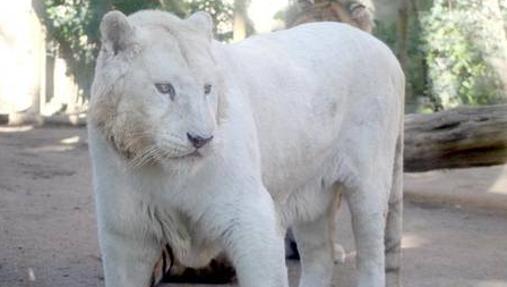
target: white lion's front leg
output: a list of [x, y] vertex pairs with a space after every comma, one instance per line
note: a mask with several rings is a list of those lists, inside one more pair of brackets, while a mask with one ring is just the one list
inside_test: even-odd
[[226, 252], [235, 267], [240, 287], [288, 287], [288, 280], [284, 254], [284, 242], [283, 233], [279, 225], [279, 221], [272, 198], [263, 187], [261, 191], [257, 190], [239, 199], [234, 205], [233, 210], [228, 210], [223, 218], [225, 222], [223, 236]]
[[124, 234], [119, 234], [112, 231], [101, 231], [100, 238], [101, 248], [106, 287], [149, 287], [153, 284], [153, 280], [152, 276], [154, 267], [161, 254], [161, 246], [151, 239], [130, 237]]

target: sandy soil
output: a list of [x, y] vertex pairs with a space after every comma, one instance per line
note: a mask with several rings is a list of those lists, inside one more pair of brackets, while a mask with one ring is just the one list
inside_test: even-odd
[[[0, 287], [55, 286], [87, 287], [103, 286], [100, 257], [97, 244], [90, 174], [85, 130], [76, 128], [12, 128], [0, 127]], [[507, 286], [507, 217], [497, 212], [487, 212], [484, 205], [479, 213], [476, 209], [443, 207], [431, 201], [417, 200], [415, 204], [407, 201], [405, 211], [404, 253], [403, 266], [404, 286], [427, 287], [450, 287], [454, 286], [493, 287]], [[339, 226], [339, 237], [347, 252], [346, 264], [337, 266], [336, 286], [353, 286], [356, 279], [356, 272], [354, 268], [354, 249], [347, 210], [343, 208]], [[428, 189], [444, 189], [451, 178], [454, 182], [467, 181], [466, 174], [448, 172], [444, 177], [439, 174], [428, 181], [429, 175], [408, 176], [407, 188], [413, 192], [427, 185]], [[499, 174], [497, 169], [473, 169], [473, 174], [481, 174], [483, 178], [490, 178], [490, 185], [496, 186], [505, 182], [505, 174]], [[295, 286], [299, 267], [297, 262], [289, 262], [292, 286]], [[466, 185], [458, 185], [467, 190], [481, 188], [472, 177]], [[501, 185], [498, 190], [507, 190], [507, 186]]]

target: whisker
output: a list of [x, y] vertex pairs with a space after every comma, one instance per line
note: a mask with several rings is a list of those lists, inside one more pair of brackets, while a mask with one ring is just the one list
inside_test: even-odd
[[147, 147], [145, 151], [137, 155], [130, 161], [129, 162], [129, 166], [132, 168], [137, 168], [145, 164], [150, 158], [157, 150], [158, 148], [154, 145], [150, 145], [152, 146]]
[[151, 160], [153, 160], [154, 154], [155, 156], [158, 151], [158, 148], [155, 146], [153, 146], [151, 150], [145, 154], [145, 155], [142, 160], [139, 164], [139, 166], [143, 166], [144, 165]]

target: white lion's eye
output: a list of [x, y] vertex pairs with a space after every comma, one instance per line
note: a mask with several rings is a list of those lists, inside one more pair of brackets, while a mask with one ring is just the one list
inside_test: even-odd
[[205, 84], [204, 87], [204, 94], [207, 95], [210, 93], [212, 89], [212, 85], [210, 84]]
[[171, 83], [156, 83], [155, 86], [159, 93], [169, 95], [169, 97], [172, 99], [170, 100], [174, 100], [175, 94], [175, 90]]

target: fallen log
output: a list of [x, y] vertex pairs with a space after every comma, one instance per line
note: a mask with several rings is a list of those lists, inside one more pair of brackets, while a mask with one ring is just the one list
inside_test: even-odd
[[507, 105], [495, 105], [497, 106], [474, 107], [459, 108], [427, 115], [421, 114], [410, 114], [405, 117], [405, 141], [404, 162], [405, 172], [418, 172], [439, 169], [462, 168], [503, 164], [507, 162]]
[[[405, 132], [404, 171], [409, 172], [419, 172], [440, 169], [462, 168], [495, 165], [507, 163], [507, 105], [498, 105], [494, 106], [459, 108], [431, 114], [408, 114], [405, 118]], [[38, 115], [37, 121], [26, 117], [17, 117], [13, 119], [5, 117], [9, 124], [50, 124], [59, 125], [82, 126], [86, 125], [86, 118], [83, 113], [78, 115], [67, 115], [43, 117]], [[0, 123], [3, 119], [0, 114]]]

